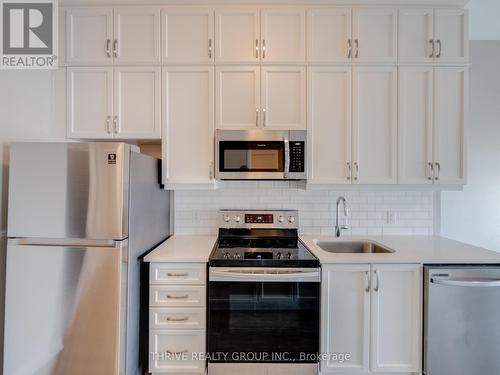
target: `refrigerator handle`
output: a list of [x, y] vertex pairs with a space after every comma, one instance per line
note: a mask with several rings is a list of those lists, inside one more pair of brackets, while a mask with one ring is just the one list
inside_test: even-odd
[[11, 245], [16, 245], [23, 246], [21, 245], [32, 246], [49, 246], [72, 247], [104, 247], [115, 248], [117, 241], [113, 240], [105, 240], [83, 239], [73, 239], [67, 238], [63, 239], [55, 238], [9, 238], [7, 242]]

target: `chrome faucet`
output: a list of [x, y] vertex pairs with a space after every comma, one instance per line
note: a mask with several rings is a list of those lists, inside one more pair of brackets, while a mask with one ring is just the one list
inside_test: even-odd
[[340, 238], [341, 234], [341, 230], [345, 230], [349, 229], [348, 226], [344, 225], [343, 226], [339, 225], [339, 211], [340, 203], [342, 202], [344, 214], [345, 217], [349, 216], [348, 215], [348, 211], [346, 199], [342, 196], [341, 196], [337, 199], [336, 206], [336, 217], [335, 236]]

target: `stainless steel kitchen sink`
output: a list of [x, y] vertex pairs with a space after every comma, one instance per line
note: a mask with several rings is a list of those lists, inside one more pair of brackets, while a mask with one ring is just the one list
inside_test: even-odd
[[360, 241], [314, 241], [318, 246], [325, 251], [333, 253], [360, 253], [358, 254], [367, 253], [394, 253], [394, 250], [387, 248], [382, 245], [372, 241], [366, 240]]

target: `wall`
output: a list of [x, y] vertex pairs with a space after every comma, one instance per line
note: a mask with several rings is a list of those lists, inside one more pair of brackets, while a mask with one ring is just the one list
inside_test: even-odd
[[500, 0], [471, 0], [468, 5], [470, 16], [470, 40], [500, 40], [500, 22], [498, 22], [498, 17], [500, 14]]
[[[250, 182], [240, 183], [234, 182], [225, 184], [223, 188], [212, 191], [175, 191], [175, 232], [179, 234], [216, 234], [218, 226], [218, 209], [298, 209], [301, 233], [316, 235], [334, 235], [336, 198], [343, 194], [347, 200], [350, 211], [348, 223], [351, 229], [344, 234], [357, 235], [424, 235], [433, 234], [435, 193], [430, 191], [407, 191], [385, 190], [370, 188], [344, 190], [340, 189], [323, 189], [305, 190], [297, 188], [297, 184], [293, 182]], [[387, 212], [395, 213], [395, 223], [387, 224]]]
[[471, 82], [470, 87], [471, 105], [468, 135], [467, 159], [468, 183], [461, 192], [443, 192], [441, 198], [441, 234], [448, 237], [490, 249], [500, 251], [500, 41], [477, 41], [471, 43]]

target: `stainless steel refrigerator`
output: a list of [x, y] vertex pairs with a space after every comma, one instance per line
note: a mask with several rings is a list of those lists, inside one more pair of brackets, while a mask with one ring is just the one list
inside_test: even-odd
[[140, 256], [168, 237], [170, 233], [170, 193], [161, 189], [158, 180], [158, 160], [139, 153], [136, 147], [122, 143], [17, 143], [10, 146], [8, 229], [4, 355], [4, 375], [108, 375], [119, 374], [136, 375], [140, 373], [139, 338], [139, 284]]

